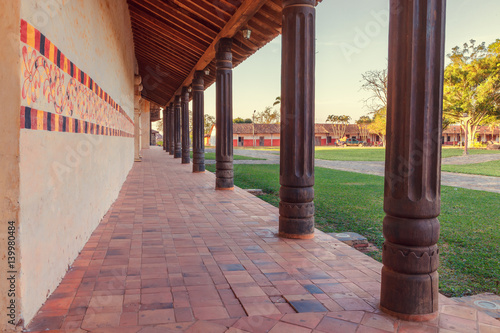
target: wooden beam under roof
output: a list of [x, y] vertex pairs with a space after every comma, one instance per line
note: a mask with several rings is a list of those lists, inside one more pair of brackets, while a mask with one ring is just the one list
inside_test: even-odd
[[182, 87], [189, 85], [193, 79], [195, 71], [205, 69], [212, 61], [215, 57], [215, 47], [218, 41], [222, 38], [231, 38], [243, 28], [247, 23], [261, 8], [269, 0], [245, 0], [240, 6], [235, 13], [224, 27], [211, 43], [190, 73], [171, 98], [169, 102], [173, 102], [175, 95], [180, 95]]

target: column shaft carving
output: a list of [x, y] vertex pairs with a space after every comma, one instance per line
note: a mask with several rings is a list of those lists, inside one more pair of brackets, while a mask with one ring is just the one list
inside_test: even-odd
[[192, 86], [193, 88], [193, 172], [196, 173], [205, 172], [204, 145], [204, 71], [196, 71], [194, 77]]
[[445, 0], [391, 0], [389, 50], [387, 127], [387, 145], [385, 175], [384, 208], [386, 215], [383, 222], [384, 237], [381, 300], [380, 306], [383, 310], [400, 318], [419, 321], [431, 319], [438, 314], [438, 279], [439, 251], [436, 245], [439, 237], [440, 185], [443, 79], [444, 64]]
[[165, 107], [163, 110], [163, 148], [167, 153], [168, 151], [169, 144], [168, 127], [168, 107]]
[[189, 132], [189, 94], [188, 87], [183, 87], [181, 95], [181, 107], [182, 125], [181, 123], [182, 129], [182, 164], [190, 164], [190, 144], [189, 139], [190, 141]]
[[169, 155], [174, 155], [175, 148], [174, 135], [175, 124], [174, 117], [174, 103], [170, 103], [169, 108], [169, 117], [168, 115], [169, 122], [168, 127], [169, 125], [169, 146], [170, 144], [169, 151]]
[[217, 43], [216, 50], [216, 64], [217, 68], [216, 77], [216, 189], [221, 190], [228, 190], [234, 188], [233, 175], [233, 154], [232, 97], [232, 39], [228, 38], [223, 38]]
[[315, 51], [315, 0], [283, 0], [282, 49], [281, 129], [280, 156], [280, 178], [279, 233], [280, 237], [306, 239], [314, 237], [314, 145]]
[[181, 158], [182, 154], [181, 145], [181, 97], [182, 96], [179, 95], [175, 96], [174, 105], [174, 114], [173, 112], [174, 118], [174, 158]]

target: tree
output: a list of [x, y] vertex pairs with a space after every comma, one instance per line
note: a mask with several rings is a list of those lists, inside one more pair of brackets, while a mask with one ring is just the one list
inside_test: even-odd
[[370, 132], [375, 133], [382, 139], [383, 146], [385, 147], [386, 145], [386, 116], [387, 110], [386, 108], [382, 108], [375, 113], [371, 123], [368, 125], [368, 129]]
[[212, 127], [215, 123], [215, 117], [207, 114], [205, 114], [204, 117], [204, 133], [209, 135], [212, 128]]
[[252, 119], [248, 118], [244, 119], [240, 117], [238, 117], [233, 119], [233, 123], [252, 123]]
[[445, 116], [456, 123], [460, 123], [463, 130], [467, 132], [469, 145], [473, 144], [478, 126], [485, 122], [489, 116], [498, 117], [500, 113], [500, 38], [486, 48], [484, 42], [476, 46], [476, 40], [470, 40], [470, 44], [465, 43], [462, 48], [458, 47], [452, 48], [452, 53], [448, 55], [451, 62], [445, 69], [444, 78], [444, 93], [443, 112]]
[[280, 123], [280, 113], [279, 111], [272, 108], [273, 107], [267, 106], [264, 111], [259, 112], [255, 114], [255, 122], [257, 123], [270, 124], [276, 124]]
[[277, 97], [276, 98], [274, 102], [273, 105], [274, 106], [281, 104], [281, 96], [279, 96]]
[[356, 122], [356, 123], [358, 126], [360, 135], [362, 140], [367, 141], [368, 136], [370, 132], [369, 127], [369, 125], [374, 121], [368, 116], [361, 116]]
[[346, 129], [348, 124], [351, 119], [351, 117], [346, 115], [329, 115], [326, 120], [326, 122], [328, 122], [332, 123], [333, 133], [334, 138], [342, 139], [345, 135]]
[[387, 69], [382, 70], [374, 70], [365, 72], [362, 76], [362, 81], [363, 83], [361, 89], [366, 91], [370, 93], [370, 96], [364, 100], [365, 107], [374, 115], [382, 109], [387, 107]]

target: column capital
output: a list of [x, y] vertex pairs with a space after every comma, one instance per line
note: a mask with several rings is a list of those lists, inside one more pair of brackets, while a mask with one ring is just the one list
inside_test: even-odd
[[290, 6], [299, 5], [312, 6], [316, 6], [317, 2], [317, 0], [283, 0], [282, 7], [283, 5], [283, 8]]
[[183, 88], [182, 86], [181, 93], [181, 102], [183, 102], [187, 100], [188, 103], [189, 101], [189, 87], [185, 86]]
[[219, 52], [229, 52], [229, 54], [232, 50], [233, 39], [231, 38], [222, 38], [217, 42], [216, 47], [216, 51]]

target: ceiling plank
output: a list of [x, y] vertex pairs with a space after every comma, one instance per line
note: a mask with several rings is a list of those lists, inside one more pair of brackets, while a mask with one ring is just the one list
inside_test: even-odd
[[[211, 63], [215, 56], [215, 46], [221, 38], [231, 38], [243, 28], [247, 23], [261, 8], [269, 0], [245, 0], [220, 32], [212, 42], [193, 69], [189, 75], [179, 87], [174, 95], [180, 94], [182, 87], [190, 84], [193, 79], [196, 70], [203, 70], [207, 65]], [[173, 95], [169, 101], [173, 101], [174, 97]]]

